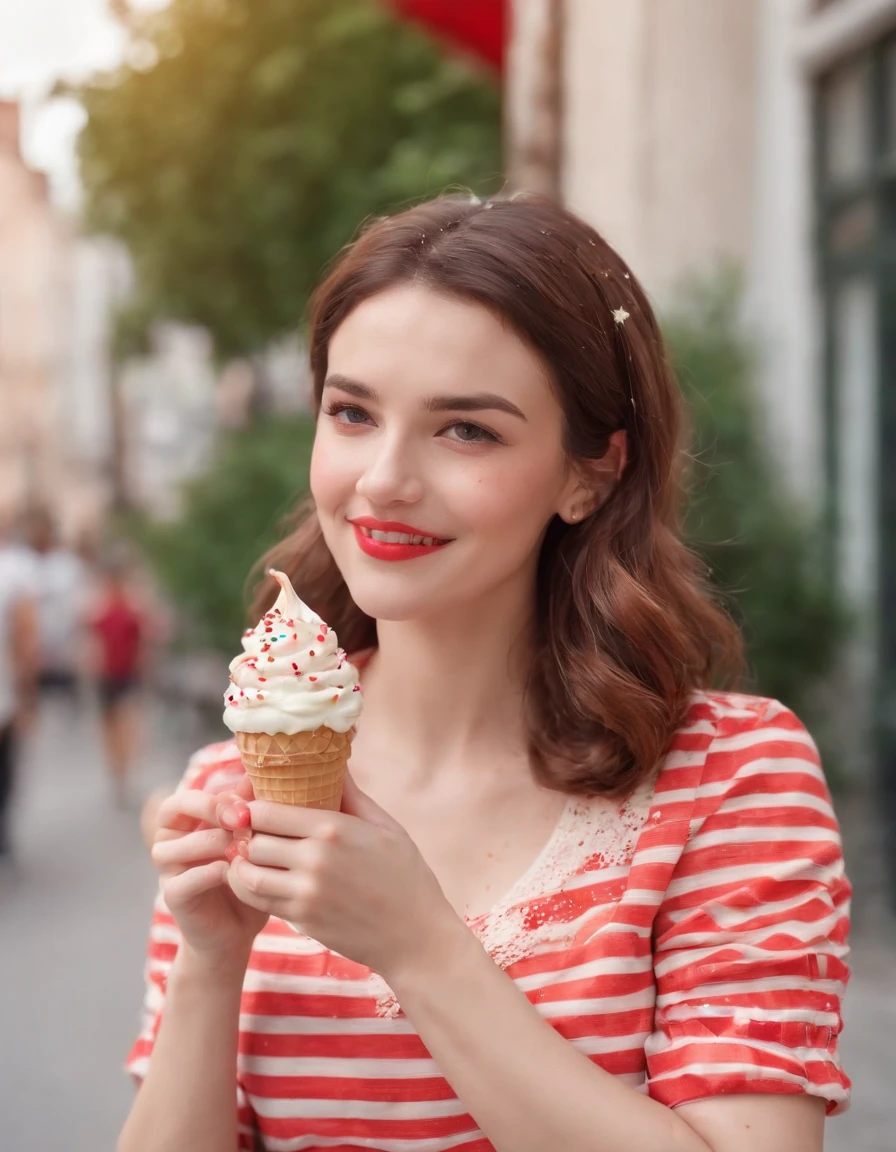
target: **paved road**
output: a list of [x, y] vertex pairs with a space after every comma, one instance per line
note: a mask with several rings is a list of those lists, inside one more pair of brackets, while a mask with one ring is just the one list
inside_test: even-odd
[[[18, 822], [20, 854], [18, 876], [0, 875], [0, 983], [4, 1004], [0, 1049], [0, 1147], [18, 1152], [111, 1152], [133, 1091], [120, 1065], [137, 1027], [143, 951], [154, 880], [138, 835], [136, 810], [122, 813], [112, 807], [90, 717], [79, 728], [56, 706], [44, 712], [25, 767]], [[843, 1047], [847, 1066], [856, 1084], [853, 1110], [828, 1124], [827, 1152], [892, 1152], [896, 1146], [896, 1093], [893, 1076], [896, 1041], [896, 938], [884, 924], [873, 902], [862, 900]], [[139, 795], [175, 779], [200, 734], [183, 717], [156, 708], [136, 790]]]
[[[79, 725], [56, 703], [41, 710], [40, 722], [23, 764], [16, 825], [18, 846], [16, 875], [0, 874], [0, 985], [4, 1001], [0, 1064], [0, 1147], [17, 1152], [111, 1152], [134, 1090], [120, 1066], [137, 1028], [148, 914], [156, 883], [139, 837], [136, 801], [130, 811], [117, 811], [112, 803], [91, 716]], [[190, 738], [181, 719], [155, 709], [134, 792], [135, 801], [156, 787], [178, 777]]]

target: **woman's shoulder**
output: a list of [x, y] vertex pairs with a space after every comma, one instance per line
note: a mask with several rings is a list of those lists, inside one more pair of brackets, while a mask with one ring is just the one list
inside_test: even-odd
[[772, 725], [783, 721], [787, 727], [802, 726], [793, 712], [779, 700], [749, 693], [702, 689], [693, 691], [685, 722], [681, 730], [698, 721], [708, 721], [726, 732], [754, 728], [763, 724]]
[[792, 710], [778, 700], [749, 694], [702, 690], [694, 693], [684, 721], [675, 733], [657, 783], [657, 791], [697, 791], [720, 798], [733, 792], [780, 792], [782, 797], [796, 791], [808, 792], [827, 799], [828, 794], [817, 746], [805, 726]]
[[244, 774], [242, 763], [235, 739], [231, 738], [225, 741], [211, 743], [197, 750], [190, 758], [179, 785], [182, 788], [195, 789], [215, 793], [232, 789]]
[[724, 746], [731, 749], [748, 748], [771, 741], [801, 744], [817, 755], [814, 741], [802, 722], [791, 709], [777, 699], [743, 693], [700, 690], [693, 693], [684, 721], [674, 734], [672, 746], [693, 744], [696, 736], [699, 742], [718, 750], [720, 741], [726, 741]]

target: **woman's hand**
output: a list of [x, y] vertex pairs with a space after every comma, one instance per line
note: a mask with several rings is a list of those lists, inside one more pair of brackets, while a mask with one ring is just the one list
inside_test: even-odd
[[[240, 842], [226, 882], [240, 900], [258, 911], [280, 917], [326, 947], [381, 974], [388, 982], [392, 974], [409, 967], [426, 964], [430, 955], [438, 955], [467, 928], [445, 898], [437, 880], [406, 831], [346, 777], [342, 813], [257, 801], [250, 803], [252, 838]], [[231, 826], [232, 809], [221, 812], [224, 826]]]
[[[248, 805], [235, 793], [211, 794], [198, 790], [180, 789], [162, 802], [157, 813], [157, 829], [151, 851], [152, 861], [160, 875], [162, 895], [187, 944], [194, 952], [224, 963], [232, 959], [244, 965], [255, 937], [269, 919], [267, 912], [242, 903], [228, 887], [226, 880], [235, 839], [248, 827]], [[229, 814], [231, 828], [221, 827], [218, 814], [224, 811]]]
[[159, 812], [164, 801], [171, 795], [172, 788], [154, 790], [144, 801], [141, 809], [140, 820], [141, 835], [148, 850], [152, 849], [159, 828], [158, 821]]

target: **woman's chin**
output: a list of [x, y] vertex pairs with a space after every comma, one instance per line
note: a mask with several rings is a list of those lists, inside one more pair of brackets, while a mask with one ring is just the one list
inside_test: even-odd
[[424, 602], [404, 596], [374, 591], [367, 589], [357, 591], [350, 587], [350, 593], [355, 604], [365, 615], [377, 621], [404, 622], [431, 616], [436, 609], [434, 605], [428, 601]]
[[366, 615], [378, 621], [402, 622], [429, 618], [440, 615], [457, 603], [457, 595], [447, 595], [447, 590], [440, 581], [438, 585], [428, 589], [423, 581], [396, 580], [390, 572], [379, 577], [366, 573], [348, 574], [346, 581], [354, 604]]

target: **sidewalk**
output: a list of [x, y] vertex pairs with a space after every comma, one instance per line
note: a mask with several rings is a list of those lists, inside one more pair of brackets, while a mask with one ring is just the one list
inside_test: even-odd
[[824, 1152], [892, 1152], [896, 1147], [896, 1102], [894, 1046], [896, 1035], [896, 926], [885, 891], [879, 830], [875, 823], [874, 797], [856, 792], [836, 804], [842, 827], [848, 873], [854, 887], [852, 925], [852, 976], [845, 1001], [842, 1047], [844, 1065], [853, 1082], [852, 1106], [844, 1116], [833, 1118], [828, 1124]]
[[827, 1125], [825, 1152], [892, 1152], [896, 1145], [896, 1087], [894, 1083], [894, 1038], [896, 1034], [896, 938], [890, 925], [882, 924], [879, 938], [857, 937], [853, 943], [853, 972], [845, 1003], [842, 1049], [844, 1065], [853, 1082], [853, 1098], [851, 1108], [845, 1115], [831, 1119]]
[[[0, 1147], [31, 1152], [111, 1152], [134, 1091], [121, 1065], [138, 1027], [144, 952], [155, 879], [138, 831], [138, 802], [128, 812], [114, 809], [91, 716], [77, 724], [69, 711], [55, 702], [41, 710], [40, 724], [22, 764], [14, 830], [18, 852], [16, 874], [0, 873], [0, 987], [4, 989], [3, 1043], [0, 1047]], [[183, 717], [151, 708], [147, 746], [134, 787], [135, 801], [156, 787], [175, 783], [197, 738]]]

